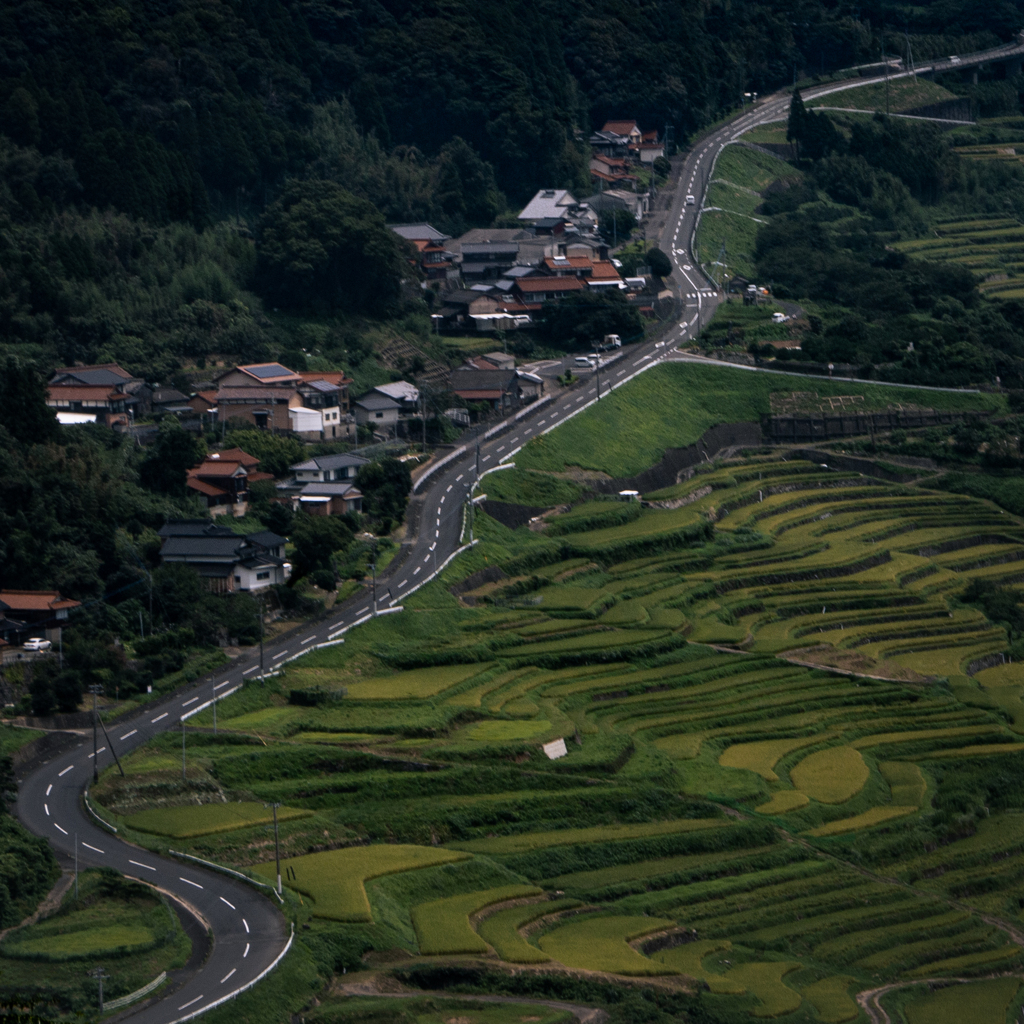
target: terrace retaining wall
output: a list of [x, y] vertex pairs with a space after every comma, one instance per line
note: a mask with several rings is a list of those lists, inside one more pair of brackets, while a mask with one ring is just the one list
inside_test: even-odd
[[866, 413], [847, 413], [834, 415], [816, 414], [770, 416], [766, 418], [765, 431], [771, 443], [826, 441], [832, 438], [864, 435], [901, 429], [913, 429], [985, 419], [990, 413], [972, 411], [959, 413], [933, 410], [903, 411], [889, 410], [884, 412]]
[[762, 443], [762, 432], [760, 424], [751, 422], [740, 422], [715, 426], [706, 431], [696, 443], [683, 448], [670, 448], [656, 465], [632, 477], [588, 481], [589, 486], [598, 493], [613, 494], [623, 490], [635, 490], [641, 493], [648, 493], [675, 485], [684, 474], [688, 476], [693, 474], [687, 472], [703, 462], [711, 462], [726, 449], [740, 447], [759, 447]]

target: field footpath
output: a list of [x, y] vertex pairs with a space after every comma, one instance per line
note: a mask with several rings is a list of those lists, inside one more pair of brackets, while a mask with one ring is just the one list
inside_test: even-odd
[[582, 1024], [604, 1024], [609, 1015], [603, 1009], [558, 1001], [509, 996], [455, 994], [442, 991], [417, 990], [401, 991], [380, 991], [377, 984], [378, 976], [373, 975], [365, 980], [350, 982], [333, 988], [333, 992], [340, 995], [398, 999], [417, 998], [434, 998], [496, 1004], [508, 1003], [522, 1005], [538, 1006], [570, 1012]]
[[1003, 977], [1021, 977], [1012, 971], [968, 978], [930, 978], [896, 982], [874, 989], [864, 991], [855, 995], [856, 1002], [867, 1015], [872, 1024], [892, 1024], [892, 1020], [880, 1003], [880, 999], [894, 991], [913, 986], [938, 984], [942, 987], [948, 987], [957, 984], [966, 984], [997, 979]]

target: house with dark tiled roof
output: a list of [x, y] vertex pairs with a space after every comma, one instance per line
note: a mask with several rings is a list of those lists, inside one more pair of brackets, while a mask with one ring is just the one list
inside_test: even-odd
[[502, 415], [519, 407], [521, 403], [517, 375], [514, 369], [481, 370], [474, 367], [460, 367], [453, 371], [451, 391], [466, 403], [478, 403], [485, 402], [495, 411]]
[[160, 557], [163, 564], [185, 564], [195, 569], [211, 591], [217, 593], [258, 590], [286, 582], [291, 575], [291, 564], [285, 560], [286, 539], [266, 530], [243, 536], [226, 527], [213, 524], [206, 520], [170, 520], [159, 532], [162, 542]]
[[92, 416], [97, 423], [116, 428], [126, 428], [135, 417], [149, 413], [152, 390], [142, 378], [136, 377], [115, 363], [108, 363], [58, 368], [52, 374], [47, 386], [48, 393], [47, 404], [56, 410], [58, 419], [66, 418], [68, 422], [82, 422], [80, 417], [84, 415]]

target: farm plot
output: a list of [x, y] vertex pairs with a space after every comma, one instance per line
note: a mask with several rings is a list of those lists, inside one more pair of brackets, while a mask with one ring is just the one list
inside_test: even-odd
[[[330, 851], [282, 860], [282, 872], [290, 877], [289, 886], [314, 900], [316, 916], [342, 921], [370, 922], [372, 917], [364, 886], [365, 881], [382, 876], [467, 859], [467, 854], [440, 849], [403, 845], [379, 845]], [[256, 872], [269, 878], [274, 878], [274, 863], [257, 865]]]
[[[972, 579], [998, 579], [1018, 565], [1024, 529], [974, 498], [830, 472], [810, 463], [753, 458], [707, 467], [665, 496], [702, 490], [703, 497], [680, 510], [617, 511], [615, 502], [597, 501], [564, 518], [573, 529], [547, 536], [477, 519], [481, 543], [410, 599], [404, 612], [350, 633], [344, 646], [293, 664], [282, 680], [234, 699], [231, 744], [197, 733], [190, 763], [196, 782], [232, 801], [276, 801], [309, 815], [284, 825], [307, 830], [295, 853], [325, 842], [375, 843], [285, 859], [285, 883], [333, 927], [424, 957], [479, 953], [502, 961], [655, 978], [662, 972], [704, 980], [722, 1014], [789, 1014], [849, 1020], [850, 992], [917, 977], [963, 977], [1016, 967], [1019, 957], [1000, 922], [1015, 922], [1024, 878], [1024, 834], [1015, 707], [1024, 683], [1000, 668], [965, 676], [971, 661], [1008, 650], [1006, 631], [957, 598]], [[113, 772], [96, 787], [97, 799], [128, 800], [148, 786], [178, 785], [181, 753], [155, 740], [122, 786]], [[465, 608], [448, 588], [485, 566], [499, 566], [516, 585]], [[270, 856], [267, 842], [210, 834], [243, 867]], [[320, 705], [288, 703], [329, 687], [348, 686], [348, 697]], [[540, 745], [564, 737], [567, 754], [551, 761]], [[884, 401], [864, 390], [865, 405]]]
[[600, 971], [629, 976], [648, 976], [677, 973], [674, 969], [640, 954], [629, 945], [631, 940], [673, 927], [675, 921], [652, 917], [624, 916], [601, 916], [563, 925], [539, 938], [540, 948], [553, 959], [570, 968], [581, 970]]
[[469, 916], [491, 905], [505, 901], [539, 895], [543, 891], [534, 886], [517, 886], [513, 885], [464, 894], [414, 906], [411, 913], [421, 954], [434, 955], [488, 952], [488, 944], [470, 927]]
[[[273, 812], [262, 803], [240, 802], [236, 803], [207, 804], [195, 806], [146, 810], [124, 819], [126, 824], [141, 831], [173, 838], [190, 838], [266, 824], [273, 820]], [[280, 806], [277, 810], [277, 821], [282, 822], [310, 816], [311, 810]]]

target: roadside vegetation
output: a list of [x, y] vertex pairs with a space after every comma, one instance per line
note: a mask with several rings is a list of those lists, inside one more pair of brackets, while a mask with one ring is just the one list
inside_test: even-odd
[[61, 1018], [94, 1017], [98, 1007], [98, 987], [87, 971], [101, 964], [109, 975], [104, 983], [104, 1002], [112, 1002], [156, 980], [162, 973], [186, 965], [192, 946], [171, 906], [151, 888], [123, 878], [113, 871], [89, 870], [79, 875], [77, 896], [73, 885], [66, 890], [58, 908], [35, 923], [8, 933], [0, 947], [0, 986], [7, 1004], [33, 1006], [38, 1011]]

